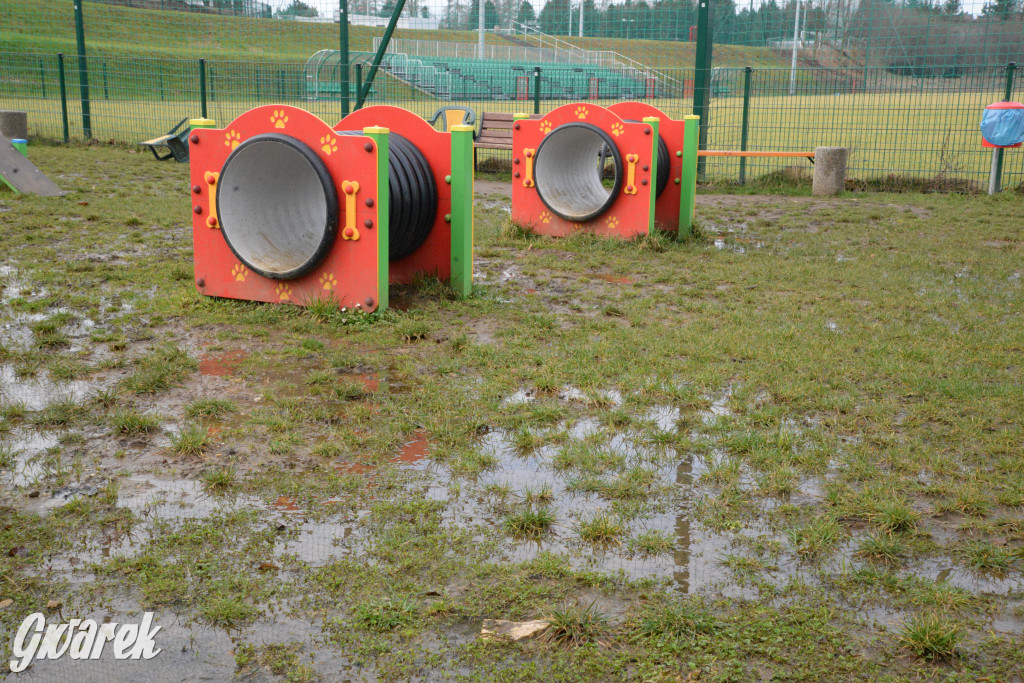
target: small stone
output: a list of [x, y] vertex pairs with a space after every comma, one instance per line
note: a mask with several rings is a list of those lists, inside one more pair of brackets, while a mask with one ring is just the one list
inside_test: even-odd
[[260, 564], [258, 569], [261, 571], [267, 571], [278, 570], [279, 568], [278, 566], [272, 563], [268, 562], [264, 562]]
[[46, 607], [47, 610], [58, 610], [62, 608], [63, 604], [60, 600], [48, 600]]
[[35, 491], [31, 491], [28, 495], [29, 498], [38, 498], [41, 494], [42, 493], [38, 490], [33, 490]]
[[13, 605], [13, 599], [7, 598], [9, 599], [0, 600], [0, 609], [5, 609]]
[[502, 638], [506, 638], [516, 641], [537, 635], [547, 629], [551, 622], [540, 620], [521, 622], [502, 620], [484, 619], [480, 634], [481, 639], [488, 640]]

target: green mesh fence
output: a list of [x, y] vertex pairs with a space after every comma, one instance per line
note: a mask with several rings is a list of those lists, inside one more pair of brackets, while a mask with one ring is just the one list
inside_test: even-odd
[[[1024, 7], [1016, 0], [981, 3], [868, 0], [741, 4], [712, 0], [710, 33], [714, 47], [707, 80], [711, 102], [705, 116], [708, 149], [810, 151], [819, 144], [852, 147], [850, 176], [870, 183], [882, 179], [924, 179], [939, 189], [966, 189], [986, 183], [991, 153], [981, 147], [978, 125], [984, 105], [1004, 98], [1008, 82], [1019, 100], [1024, 74], [1007, 68], [1011, 62], [1024, 63]], [[366, 74], [394, 3], [390, 0], [353, 0], [349, 7], [349, 62], [342, 64], [338, 2], [325, 0], [257, 2], [246, 0], [127, 0], [81, 4], [86, 60], [79, 60], [74, 4], [64, 0], [42, 6], [31, 0], [0, 0], [0, 107], [29, 111], [32, 135], [55, 139], [87, 137], [131, 143], [163, 133], [183, 118], [206, 114], [223, 124], [254, 105], [281, 102], [307, 108], [328, 121], [342, 116], [343, 75], [348, 73], [350, 101], [355, 101], [355, 83]], [[552, 0], [543, 5], [513, 0], [484, 3], [484, 45], [479, 44], [479, 3], [409, 0], [367, 102], [400, 104], [427, 116], [446, 103], [464, 103], [479, 111], [545, 111], [566, 101], [647, 99], [675, 117], [692, 112], [696, 71], [697, 5], [689, 2], [604, 3]], [[708, 158], [704, 171], [711, 177], [750, 179], [768, 174], [806, 175], [810, 165], [786, 160]], [[1024, 151], [1009, 150], [1005, 156], [1003, 183], [1008, 186], [1024, 183]]]

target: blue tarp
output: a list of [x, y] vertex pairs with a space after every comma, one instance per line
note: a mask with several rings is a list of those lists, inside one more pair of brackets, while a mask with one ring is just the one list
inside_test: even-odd
[[991, 144], [997, 146], [1009, 146], [1024, 142], [1024, 109], [985, 109], [980, 127], [983, 137]]

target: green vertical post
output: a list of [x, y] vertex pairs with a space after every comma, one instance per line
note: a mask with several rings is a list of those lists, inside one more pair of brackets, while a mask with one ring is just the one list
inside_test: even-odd
[[[746, 66], [744, 70], [744, 85], [740, 151], [747, 151], [750, 98], [751, 90], [751, 79], [752, 67]], [[746, 160], [745, 156], [740, 158], [739, 179], [740, 186], [745, 184]]]
[[61, 103], [62, 117], [63, 135], [65, 143], [69, 142], [69, 121], [67, 97], [66, 86], [66, 79], [63, 52], [57, 55], [58, 61], [58, 67], [59, 87]]
[[692, 236], [695, 210], [696, 184], [697, 180], [699, 128], [700, 118], [695, 115], [685, 115], [684, 120], [684, 146], [682, 151], [676, 151], [677, 155], [682, 157], [682, 170], [680, 178], [680, 197], [679, 238]]
[[474, 127], [469, 125], [456, 125], [451, 128], [451, 213], [450, 217], [451, 233], [451, 274], [450, 285], [459, 297], [465, 298], [471, 294], [472, 286], [473, 256], [472, 252], [474, 227], [473, 217], [474, 184], [473, 161], [473, 141]]
[[339, 40], [340, 79], [342, 110], [342, 115], [346, 116], [350, 113], [349, 52], [349, 37], [348, 4], [347, 0], [339, 0], [339, 27], [340, 31]]
[[28, 154], [27, 145], [27, 140], [21, 139], [12, 139], [11, 141], [13, 148], [27, 158]]
[[534, 67], [534, 114], [540, 114], [540, 101], [541, 79], [541, 67]]
[[[1010, 101], [1013, 93], [1015, 71], [1017, 68], [1016, 62], [1009, 62], [1006, 67], [1006, 76], [1004, 97], [1004, 101]], [[1004, 149], [999, 147], [996, 152], [994, 175], [994, 188], [996, 193], [1000, 192], [1001, 182], [1001, 178], [1004, 161]]]
[[382, 311], [389, 307], [389, 204], [390, 200], [389, 189], [389, 129], [382, 127], [374, 126], [363, 128], [364, 134], [374, 140], [378, 149], [377, 166], [377, 196], [376, 203], [378, 211], [377, 238], [378, 306], [377, 310]]
[[103, 88], [104, 100], [109, 100], [108, 78], [107, 63], [104, 61], [102, 65]]
[[73, 0], [78, 57], [82, 120], [84, 137], [88, 141], [92, 136], [90, 98], [89, 89], [84, 24], [84, 17], [82, 7], [82, 0]]
[[162, 65], [158, 65], [159, 82], [160, 96], [160, 100], [164, 101], [165, 96], [164, 91], [164, 74]]
[[659, 127], [660, 119], [657, 117], [643, 117], [642, 122], [651, 128], [651, 146], [650, 183], [648, 220], [648, 234], [653, 233], [655, 226], [655, 213], [657, 194], [656, 186], [659, 140]]
[[[697, 23], [698, 30], [695, 62], [693, 106], [692, 113], [700, 118], [698, 141], [700, 149], [706, 149], [710, 107], [713, 34], [711, 0], [699, 0]], [[698, 158], [698, 174], [704, 175], [705, 164], [703, 159]]]
[[41, 89], [41, 96], [44, 100], [47, 97], [45, 72], [42, 59], [39, 59], [39, 66]]
[[207, 113], [207, 102], [206, 79], [206, 63], [205, 59], [201, 58], [198, 60], [199, 68], [200, 102], [201, 108], [201, 118], [208, 118]]
[[262, 69], [257, 66], [255, 73], [255, 82], [256, 104], [260, 104], [262, 100], [262, 77], [261, 79]]
[[[355, 78], [356, 92], [359, 93], [362, 91], [362, 63], [358, 63], [354, 65], [355, 67]], [[357, 109], [361, 108], [361, 102], [357, 102], [355, 108]]]

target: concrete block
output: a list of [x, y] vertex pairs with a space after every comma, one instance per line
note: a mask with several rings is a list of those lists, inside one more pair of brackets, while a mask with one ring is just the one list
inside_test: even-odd
[[846, 170], [849, 148], [841, 147], [816, 147], [815, 152], [812, 192], [813, 196], [832, 196], [845, 189]]
[[0, 110], [0, 134], [10, 139], [28, 139], [28, 121], [27, 112], [10, 110]]

